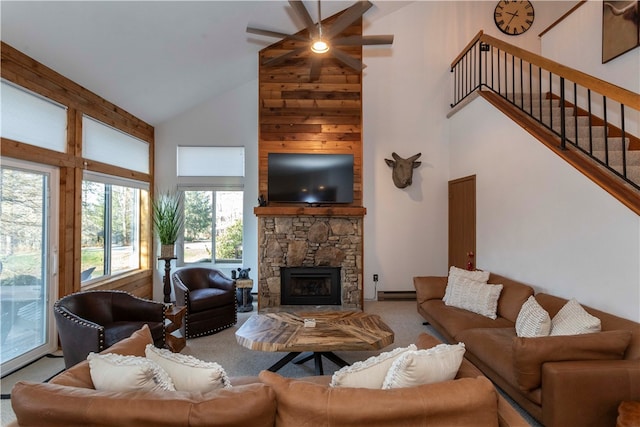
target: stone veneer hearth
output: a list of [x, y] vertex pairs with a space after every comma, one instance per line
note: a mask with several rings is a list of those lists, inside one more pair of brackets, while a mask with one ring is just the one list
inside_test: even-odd
[[363, 218], [355, 216], [340, 217], [332, 216], [267, 216], [259, 215], [258, 222], [259, 267], [258, 300], [259, 309], [280, 307], [281, 267], [307, 267], [322, 266], [341, 267], [342, 297], [342, 308], [353, 308], [362, 309], [362, 298]]

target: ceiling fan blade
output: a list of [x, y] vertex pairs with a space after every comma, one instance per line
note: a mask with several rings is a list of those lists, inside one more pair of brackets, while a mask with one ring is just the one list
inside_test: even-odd
[[354, 36], [350, 36], [339, 38], [333, 39], [331, 42], [332, 45], [341, 46], [347, 46], [370, 45], [383, 45], [392, 44], [394, 39], [394, 35], [380, 35], [362, 36], [356, 35]]
[[281, 63], [288, 59], [297, 55], [309, 49], [306, 45], [295, 49], [286, 53], [266, 60], [261, 63], [265, 66], [273, 66]]
[[304, 22], [309, 32], [311, 38], [315, 37], [316, 33], [317, 33], [316, 29], [316, 25], [310, 15], [304, 4], [301, 0], [289, 0], [289, 3], [294, 10], [298, 15]]
[[356, 71], [361, 71], [367, 66], [360, 61], [352, 57], [348, 54], [339, 49], [335, 48], [329, 51], [334, 57]]
[[310, 76], [309, 78], [310, 82], [316, 81], [319, 79], [321, 70], [322, 61], [322, 57], [318, 55], [313, 55], [311, 58], [311, 63]]
[[308, 41], [308, 39], [304, 37], [294, 34], [289, 34], [271, 30], [252, 27], [248, 26], [245, 32], [259, 35], [280, 38], [287, 38], [302, 41]]
[[364, 14], [367, 10], [374, 5], [370, 2], [366, 0], [364, 1], [359, 1], [345, 10], [335, 21], [326, 32], [326, 37], [329, 39], [339, 34], [350, 25]]

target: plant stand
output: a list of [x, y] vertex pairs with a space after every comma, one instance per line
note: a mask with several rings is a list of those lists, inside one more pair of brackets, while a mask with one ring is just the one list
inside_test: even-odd
[[165, 269], [163, 281], [164, 286], [163, 287], [164, 299], [164, 303], [170, 303], [171, 287], [170, 273], [171, 271], [171, 260], [178, 259], [175, 257], [158, 257], [158, 260], [163, 260], [165, 263]]

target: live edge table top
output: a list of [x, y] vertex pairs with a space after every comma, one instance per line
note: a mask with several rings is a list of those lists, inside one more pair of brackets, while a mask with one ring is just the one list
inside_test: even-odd
[[[279, 352], [322, 352], [343, 351], [376, 350], [381, 349], [394, 342], [394, 332], [381, 320], [379, 316], [357, 311], [313, 311], [301, 312], [279, 312], [264, 314], [257, 314], [250, 317], [235, 334], [239, 344], [252, 350]], [[304, 319], [315, 319], [315, 327], [304, 327]]]

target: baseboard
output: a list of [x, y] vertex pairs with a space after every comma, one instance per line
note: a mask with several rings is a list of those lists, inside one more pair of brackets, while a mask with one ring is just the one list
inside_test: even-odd
[[416, 300], [416, 291], [377, 291], [377, 301], [394, 300]]

